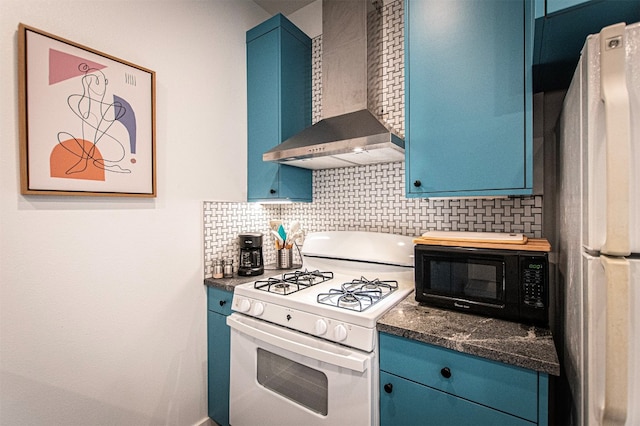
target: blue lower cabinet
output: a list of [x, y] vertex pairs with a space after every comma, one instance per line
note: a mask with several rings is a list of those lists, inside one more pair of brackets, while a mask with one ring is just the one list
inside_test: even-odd
[[469, 424], [480, 425], [546, 425], [548, 421], [548, 376], [544, 374], [388, 334], [380, 333], [380, 409], [381, 425], [411, 425], [424, 424], [451, 425]]
[[404, 425], [411, 426], [424, 424], [443, 425], [462, 425], [471, 424], [475, 426], [490, 425], [509, 425], [513, 426], [524, 425], [532, 426], [534, 423], [464, 399], [411, 381], [382, 371], [380, 375], [381, 386], [380, 395], [381, 425], [398, 426]]
[[229, 426], [229, 383], [230, 347], [230, 330], [226, 322], [226, 318], [231, 312], [232, 293], [217, 288], [207, 287], [207, 294], [208, 299], [207, 322], [208, 374], [208, 416], [221, 426]]

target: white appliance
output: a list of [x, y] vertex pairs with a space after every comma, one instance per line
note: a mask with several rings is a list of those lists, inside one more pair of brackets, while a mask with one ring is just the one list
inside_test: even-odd
[[558, 143], [559, 178], [558, 215], [559, 234], [558, 255], [558, 285], [564, 290], [564, 365], [575, 407], [572, 422], [577, 425], [621, 424], [632, 425], [640, 424], [640, 303], [640, 22], [627, 26], [623, 23], [604, 28], [599, 34], [588, 36], [571, 85], [565, 99], [560, 124], [560, 139]]
[[379, 424], [379, 387], [377, 321], [382, 315], [412, 292], [414, 287], [414, 247], [411, 237], [369, 232], [332, 231], [308, 234], [302, 249], [303, 265], [299, 271], [261, 279], [235, 287], [232, 305], [233, 312], [226, 320], [231, 329], [230, 404], [230, 423], [235, 426], [250, 425], [330, 425], [369, 426]]

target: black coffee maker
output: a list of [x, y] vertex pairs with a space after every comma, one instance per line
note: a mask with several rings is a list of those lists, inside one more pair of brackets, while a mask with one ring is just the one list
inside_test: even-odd
[[251, 276], [262, 275], [264, 272], [262, 248], [263, 233], [245, 233], [243, 234], [239, 234], [240, 258], [237, 273], [240, 276]]

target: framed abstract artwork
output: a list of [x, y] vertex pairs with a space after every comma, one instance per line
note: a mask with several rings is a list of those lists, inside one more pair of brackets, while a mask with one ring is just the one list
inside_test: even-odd
[[21, 194], [141, 197], [156, 197], [155, 132], [155, 72], [20, 23], [18, 33], [19, 71]]

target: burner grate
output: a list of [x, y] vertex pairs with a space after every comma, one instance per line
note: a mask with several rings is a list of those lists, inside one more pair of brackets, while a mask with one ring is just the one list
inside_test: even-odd
[[377, 279], [371, 280], [362, 277], [343, 284], [340, 289], [331, 289], [327, 292], [318, 294], [317, 298], [317, 302], [322, 304], [355, 311], [362, 312], [378, 302], [398, 288], [398, 281], [390, 280], [381, 280]]
[[265, 280], [259, 280], [254, 283], [254, 288], [264, 291], [284, 295], [288, 295], [312, 286], [329, 280], [333, 278], [333, 272], [309, 271], [305, 269], [304, 271], [296, 271], [283, 274], [280, 278], [272, 277]]
[[282, 279], [285, 281], [295, 283], [300, 283], [305, 285], [310, 286], [322, 283], [331, 279], [333, 279], [333, 272], [320, 272], [319, 270], [309, 271], [306, 269], [303, 271], [296, 271], [288, 273], [283, 274]]

